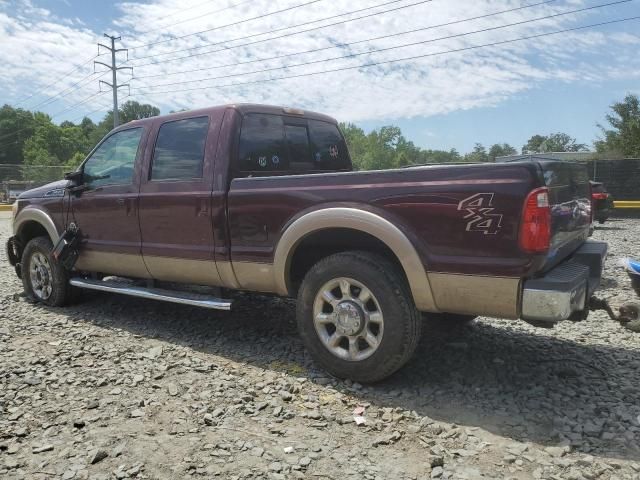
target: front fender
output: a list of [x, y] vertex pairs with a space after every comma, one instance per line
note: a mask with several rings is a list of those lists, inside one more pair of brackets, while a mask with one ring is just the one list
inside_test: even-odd
[[15, 236], [19, 236], [22, 227], [29, 222], [35, 222], [43, 226], [54, 244], [59, 240], [59, 234], [53, 220], [49, 214], [43, 210], [32, 206], [27, 206], [18, 212], [13, 222], [13, 232]]

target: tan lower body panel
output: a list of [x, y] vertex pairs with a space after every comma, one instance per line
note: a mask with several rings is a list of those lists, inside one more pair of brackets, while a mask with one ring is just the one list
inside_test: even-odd
[[245, 262], [233, 261], [233, 269], [238, 282], [241, 288], [246, 290], [273, 293], [277, 292], [277, 285], [275, 279], [274, 268], [272, 264], [259, 263], [255, 262]]
[[515, 319], [519, 317], [518, 307], [520, 291], [520, 278], [498, 277], [444, 273], [429, 273], [428, 275], [436, 304], [439, 311], [443, 312], [478, 315], [483, 315], [502, 318]]
[[164, 281], [201, 285], [218, 286], [223, 286], [216, 264], [213, 260], [197, 260], [144, 255], [144, 262], [153, 279]]
[[86, 250], [81, 252], [75, 266], [75, 270], [81, 270], [91, 272], [100, 272], [113, 275], [118, 275], [127, 277], [146, 278], [151, 278], [141, 255], [115, 253], [92, 250]]

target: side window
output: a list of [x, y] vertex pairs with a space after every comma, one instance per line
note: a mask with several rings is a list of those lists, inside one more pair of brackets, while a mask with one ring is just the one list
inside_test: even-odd
[[284, 137], [284, 125], [283, 118], [277, 115], [259, 114], [246, 114], [243, 120], [240, 137], [239, 152], [239, 168], [241, 172], [262, 172], [288, 170]]
[[173, 180], [196, 179], [202, 178], [203, 170], [204, 152], [208, 129], [209, 121], [208, 117], [199, 117], [169, 122], [164, 124], [159, 129], [154, 151], [151, 170], [151, 180]]
[[130, 184], [133, 180], [133, 175], [137, 153], [143, 129], [139, 128], [133, 128], [115, 133], [106, 139], [97, 149], [85, 163], [83, 168], [84, 174], [84, 180], [91, 189], [106, 185], [123, 185]]
[[313, 169], [317, 171], [334, 170], [351, 170], [351, 164], [346, 144], [337, 126], [327, 122], [315, 120], [309, 120], [308, 122], [311, 141], [312, 154], [315, 165]]

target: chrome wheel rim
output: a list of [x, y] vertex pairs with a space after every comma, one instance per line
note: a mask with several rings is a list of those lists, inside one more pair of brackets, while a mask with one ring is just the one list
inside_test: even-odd
[[371, 291], [362, 283], [350, 278], [340, 277], [331, 280], [322, 286], [316, 295], [313, 308], [313, 316], [315, 329], [324, 347], [338, 358], [349, 361], [361, 361], [371, 356], [380, 346], [384, 330], [384, 320], [382, 311], [377, 300]]
[[52, 281], [53, 275], [51, 266], [47, 257], [43, 254], [39, 252], [35, 252], [30, 259], [29, 271], [32, 289], [35, 296], [42, 300], [46, 300], [51, 296], [52, 290]]

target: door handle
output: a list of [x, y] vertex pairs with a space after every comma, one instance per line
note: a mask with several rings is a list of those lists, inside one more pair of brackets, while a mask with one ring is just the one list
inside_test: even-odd
[[121, 207], [122, 206], [126, 206], [125, 211], [126, 215], [128, 216], [132, 214], [135, 205], [133, 199], [121, 198], [117, 198], [116, 201], [117, 205]]

